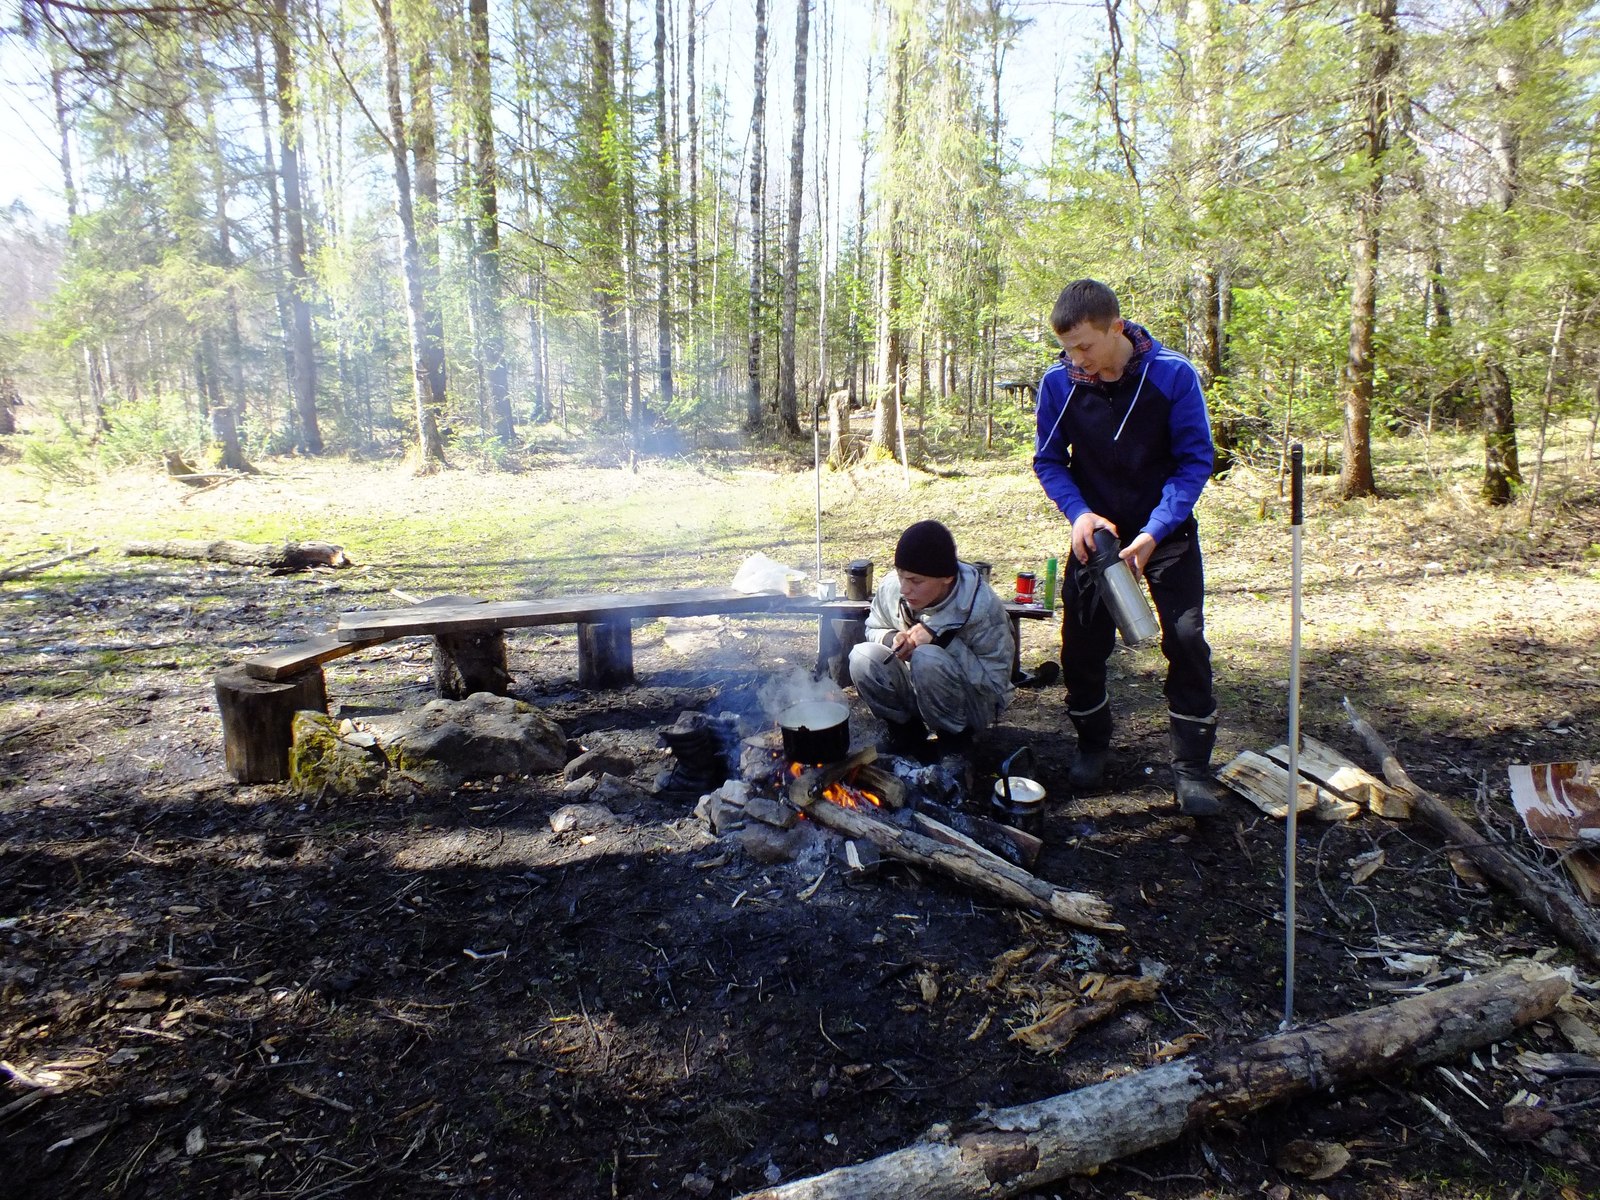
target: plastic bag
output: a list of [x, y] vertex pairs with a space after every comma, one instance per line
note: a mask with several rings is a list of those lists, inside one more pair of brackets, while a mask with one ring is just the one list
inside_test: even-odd
[[749, 594], [765, 592], [784, 592], [787, 580], [799, 573], [759, 552], [745, 559], [734, 577], [731, 586], [736, 590]]

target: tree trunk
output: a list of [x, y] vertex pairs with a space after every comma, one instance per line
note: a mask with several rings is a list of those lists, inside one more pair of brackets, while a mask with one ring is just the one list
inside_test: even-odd
[[[1515, 113], [1522, 85], [1522, 65], [1513, 48], [1497, 66], [1494, 90], [1499, 111], [1490, 149], [1493, 166], [1490, 181], [1491, 200], [1499, 215], [1500, 225], [1488, 241], [1490, 275], [1499, 278], [1493, 293], [1498, 316], [1505, 320], [1505, 296], [1513, 269], [1511, 257], [1515, 240], [1508, 226], [1519, 188], [1521, 128]], [[1514, 399], [1510, 379], [1492, 345], [1479, 371], [1482, 426], [1485, 450], [1485, 472], [1480, 493], [1489, 504], [1499, 506], [1511, 503], [1514, 484], [1520, 482]], [[1520, 21], [1528, 15], [1530, 0], [1505, 0], [1501, 23]]]
[[292, 372], [291, 383], [299, 430], [300, 449], [307, 454], [321, 454], [324, 448], [316, 408], [316, 372], [310, 298], [312, 285], [308, 269], [300, 165], [299, 100], [294, 75], [287, 0], [273, 0], [272, 43], [274, 54], [274, 86], [279, 118], [281, 176], [283, 183], [283, 214], [287, 236], [288, 294]]
[[497, 440], [507, 445], [516, 439], [505, 350], [498, 208], [498, 165], [495, 144], [488, 9], [488, 0], [468, 0], [471, 40], [470, 77], [472, 104], [474, 178], [472, 189], [477, 320], [480, 354], [488, 385], [491, 415]]
[[767, 11], [766, 0], [755, 0], [756, 22], [754, 60], [754, 87], [751, 126], [750, 188], [749, 192], [751, 259], [747, 369], [746, 427], [753, 432], [761, 426], [762, 309], [765, 232], [764, 195]]
[[796, 0], [796, 15], [793, 118], [782, 301], [779, 362], [779, 417], [785, 432], [794, 438], [800, 435], [796, 381], [796, 327], [800, 270], [800, 228], [803, 209], [804, 164], [810, 0]]
[[590, 248], [587, 261], [597, 313], [596, 331], [602, 410], [606, 422], [614, 427], [622, 426], [627, 416], [626, 349], [623, 302], [623, 261], [625, 256], [618, 199], [618, 183], [611, 156], [616, 108], [612, 79], [615, 68], [614, 42], [606, 0], [588, 0], [587, 14], [588, 84], [584, 91], [580, 115], [580, 152], [587, 161], [589, 185], [588, 239]]
[[[891, 185], [883, 203], [883, 234], [884, 240], [881, 299], [878, 335], [878, 372], [876, 405], [869, 448], [879, 455], [893, 456], [902, 436], [901, 424], [906, 360], [900, 299], [903, 282], [903, 240], [899, 217], [899, 202]], [[906, 125], [906, 76], [909, 69], [909, 14], [902, 5], [893, 10], [888, 71], [883, 159], [892, 174], [900, 153]]]
[[420, 470], [426, 471], [447, 462], [436, 416], [444, 405], [443, 378], [430, 373], [426, 357], [429, 334], [420, 250], [417, 234], [400, 81], [399, 61], [390, 0], [374, 0], [383, 52], [391, 152], [402, 241], [402, 264], [406, 291]]
[[698, 400], [701, 385], [700, 308], [700, 136], [696, 71], [698, 28], [696, 0], [690, 0], [686, 6], [686, 77], [688, 136], [688, 289], [687, 338], [690, 354], [692, 399]]
[[442, 413], [447, 402], [448, 383], [444, 320], [441, 299], [441, 280], [437, 130], [434, 101], [433, 60], [431, 52], [423, 47], [413, 58], [409, 74], [411, 100], [410, 159], [413, 170], [412, 209], [417, 244], [421, 284], [423, 331], [421, 354], [430, 396], [436, 398], [437, 412]]
[[1498, 506], [1509, 504], [1513, 497], [1513, 484], [1521, 482], [1512, 389], [1507, 374], [1498, 361], [1491, 357], [1482, 364], [1479, 373], [1485, 464], [1481, 493], [1487, 504]]
[[1344, 453], [1341, 474], [1341, 497], [1347, 500], [1376, 494], [1371, 451], [1371, 420], [1374, 384], [1373, 347], [1376, 321], [1379, 236], [1390, 110], [1392, 106], [1392, 78], [1397, 58], [1396, 0], [1364, 0], [1361, 39], [1365, 69], [1365, 111], [1362, 137], [1365, 178], [1356, 199], [1356, 224], [1351, 266], [1352, 290], [1348, 353], [1344, 371]]
[[673, 357], [672, 352], [673, 324], [671, 298], [672, 276], [671, 250], [672, 180], [673, 157], [667, 137], [666, 32], [666, 0], [656, 0], [654, 45], [656, 98], [655, 128], [658, 151], [657, 205], [656, 222], [658, 264], [657, 287], [657, 410], [663, 414], [670, 413], [674, 398]]
[[965, 1200], [1024, 1195], [1070, 1175], [1091, 1175], [1102, 1165], [1173, 1140], [1187, 1130], [1367, 1078], [1457, 1058], [1551, 1015], [1572, 985], [1553, 968], [1523, 960], [1455, 985], [1240, 1046], [1162, 1065], [1029, 1104], [994, 1110], [880, 1158], [744, 1196], [743, 1200]]

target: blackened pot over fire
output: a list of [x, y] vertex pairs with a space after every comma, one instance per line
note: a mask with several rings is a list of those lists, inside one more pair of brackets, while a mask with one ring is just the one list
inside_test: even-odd
[[785, 757], [790, 761], [811, 764], [833, 763], [845, 757], [849, 751], [849, 710], [845, 704], [831, 701], [810, 701], [789, 706], [780, 713], [778, 720], [782, 736]]

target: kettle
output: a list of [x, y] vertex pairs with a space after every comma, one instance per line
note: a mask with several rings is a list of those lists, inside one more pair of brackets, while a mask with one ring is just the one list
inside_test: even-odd
[[1088, 566], [1100, 583], [1100, 590], [1126, 645], [1132, 648], [1159, 635], [1159, 627], [1145, 594], [1126, 562], [1120, 558], [1121, 542], [1111, 531], [1102, 528], [1095, 531], [1094, 538], [1095, 551], [1090, 557]]

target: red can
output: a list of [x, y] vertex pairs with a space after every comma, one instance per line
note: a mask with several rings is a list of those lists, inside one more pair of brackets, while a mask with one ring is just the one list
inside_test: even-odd
[[1035, 602], [1037, 578], [1034, 572], [1020, 572], [1016, 579], [1016, 602], [1020, 604], [1031, 604]]

